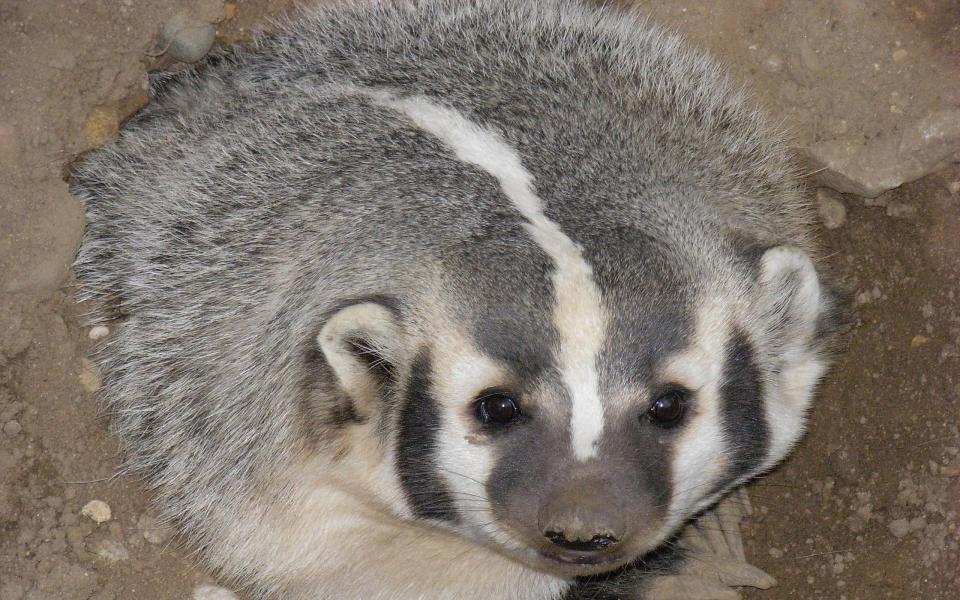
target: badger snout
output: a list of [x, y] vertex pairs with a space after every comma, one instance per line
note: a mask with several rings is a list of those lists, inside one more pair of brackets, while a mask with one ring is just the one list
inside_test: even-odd
[[543, 539], [540, 546], [542, 553], [551, 558], [562, 562], [587, 565], [605, 563], [620, 560], [622, 542], [632, 535], [625, 516], [629, 511], [624, 510], [613, 486], [599, 478], [572, 478], [549, 495], [538, 516], [539, 529]]

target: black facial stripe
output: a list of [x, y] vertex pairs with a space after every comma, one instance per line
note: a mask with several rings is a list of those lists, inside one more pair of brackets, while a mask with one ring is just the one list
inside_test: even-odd
[[769, 432], [764, 407], [761, 375], [754, 358], [754, 349], [745, 333], [738, 330], [731, 340], [723, 373], [723, 382], [721, 390], [722, 421], [729, 440], [733, 447], [733, 458], [730, 470], [731, 479], [752, 471], [761, 463], [767, 454]]
[[422, 518], [453, 521], [458, 519], [450, 491], [438, 474], [435, 456], [436, 448], [436, 438], [440, 425], [439, 411], [432, 394], [432, 385], [430, 373], [431, 360], [428, 351], [422, 351], [415, 359], [401, 410], [397, 443], [397, 468], [401, 483], [415, 515]]

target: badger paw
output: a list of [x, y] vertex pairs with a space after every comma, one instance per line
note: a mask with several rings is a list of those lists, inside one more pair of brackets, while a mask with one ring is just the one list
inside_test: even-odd
[[675, 574], [658, 576], [651, 584], [643, 598], [647, 600], [735, 600], [742, 597], [734, 588], [743, 586], [767, 589], [775, 585], [777, 580], [760, 569], [748, 563], [745, 556], [739, 523], [752, 510], [745, 489], [740, 489], [727, 497], [713, 509], [705, 513], [685, 529], [677, 542], [685, 557]]

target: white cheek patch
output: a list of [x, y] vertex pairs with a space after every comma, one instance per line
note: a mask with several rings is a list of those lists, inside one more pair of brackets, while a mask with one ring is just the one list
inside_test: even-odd
[[725, 458], [726, 440], [722, 425], [720, 396], [726, 344], [729, 328], [726, 310], [716, 304], [700, 310], [692, 346], [667, 362], [666, 375], [674, 377], [673, 381], [696, 388], [696, 412], [684, 425], [675, 443], [672, 464], [672, 478], [673, 492], [668, 512], [667, 528], [672, 529], [698, 505], [724, 473], [729, 464]]
[[507, 375], [499, 364], [471, 348], [460, 336], [448, 334], [437, 344], [434, 381], [435, 397], [444, 416], [441, 420], [443, 430], [438, 436], [435, 457], [440, 476], [446, 483], [452, 495], [462, 524], [472, 528], [482, 536], [508, 546], [512, 542], [495, 525], [486, 485], [495, 462], [490, 446], [476, 442], [473, 418], [470, 412], [470, 402], [485, 389], [505, 381]]
[[606, 322], [600, 292], [593, 279], [592, 268], [585, 260], [578, 246], [562, 232], [558, 224], [545, 216], [541, 202], [535, 192], [532, 175], [525, 169], [519, 156], [499, 135], [472, 122], [456, 111], [432, 102], [424, 97], [395, 98], [385, 92], [361, 91], [379, 104], [405, 114], [419, 127], [437, 137], [451, 147], [459, 159], [479, 167], [497, 179], [504, 194], [526, 220], [525, 229], [555, 264], [552, 278], [555, 295], [553, 320], [560, 337], [560, 360], [562, 376], [571, 398], [572, 405], [570, 422], [571, 442], [574, 454], [581, 461], [596, 456], [596, 447], [604, 426], [604, 408], [599, 396], [596, 363], [605, 336]]
[[783, 459], [803, 433], [807, 409], [812, 401], [815, 388], [826, 370], [826, 363], [811, 352], [790, 352], [783, 362], [789, 366], [783, 370], [777, 380], [768, 382], [769, 390], [766, 411], [766, 419], [769, 430], [768, 443], [768, 455], [762, 466], [763, 470], [770, 468]]

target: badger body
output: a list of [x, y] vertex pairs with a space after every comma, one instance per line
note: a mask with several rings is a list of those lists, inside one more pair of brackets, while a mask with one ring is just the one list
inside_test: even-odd
[[121, 441], [126, 469], [146, 479], [162, 512], [214, 567], [258, 598], [458, 599], [600, 597], [583, 579], [598, 576], [629, 597], [641, 597], [649, 578], [634, 564], [729, 490], [780, 461], [801, 434], [807, 408], [834, 335], [836, 302], [811, 241], [810, 210], [781, 140], [711, 61], [632, 13], [589, 7], [571, 0], [437, 0], [382, 2], [362, 1], [310, 8], [247, 48], [224, 49], [190, 71], [154, 81], [151, 103], [126, 126], [115, 146], [95, 152], [75, 167], [72, 191], [86, 204], [87, 230], [75, 267], [81, 295], [96, 302], [98, 320], [118, 319], [113, 335], [98, 351], [105, 408]]

